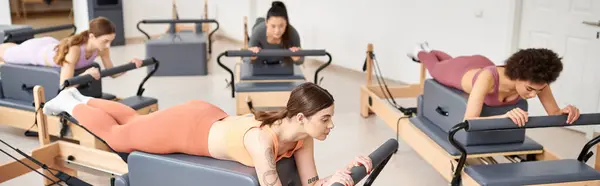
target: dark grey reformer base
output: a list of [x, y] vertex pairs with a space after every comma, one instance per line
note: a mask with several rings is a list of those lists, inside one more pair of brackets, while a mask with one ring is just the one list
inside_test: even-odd
[[[244, 62], [240, 65], [240, 80], [305, 80], [305, 77], [300, 68], [298, 65], [293, 65], [293, 72], [288, 74], [289, 73], [285, 73], [285, 75], [266, 75], [263, 73], [253, 73], [258, 69], [257, 65], [253, 65], [247, 58], [243, 58]], [[276, 71], [278, 69], [274, 67], [262, 67], [265, 68], [271, 68], [270, 70]]]
[[[457, 89], [445, 86], [433, 79], [427, 79], [424, 83], [424, 92], [418, 106], [423, 111], [419, 113], [444, 131], [448, 132], [455, 125], [463, 121], [467, 105], [468, 95], [462, 91]], [[525, 137], [525, 129], [515, 129], [509, 130], [481, 132], [460, 132], [455, 136], [458, 141], [466, 146], [475, 145], [502, 144], [507, 143], [520, 143], [524, 141]], [[527, 101], [522, 99], [515, 105], [499, 106], [491, 107], [493, 106], [482, 105], [481, 117], [504, 114], [510, 110], [518, 107], [526, 111], [528, 106]]]
[[[418, 115], [409, 119], [413, 125], [414, 125], [434, 141], [452, 156], [460, 156], [460, 152], [452, 145], [448, 139], [448, 133], [436, 125], [426, 117], [423, 115], [422, 106], [417, 108]], [[543, 150], [543, 146], [531, 139], [525, 136], [523, 142], [515, 143], [487, 144], [489, 145], [477, 145], [465, 146], [466, 149], [469, 155], [476, 154], [484, 154], [504, 152], [517, 152], [524, 151]], [[417, 101], [419, 106], [422, 104], [423, 98], [422, 96], [418, 96]], [[488, 138], [497, 138], [503, 136], [494, 136], [497, 134], [489, 134]], [[465, 133], [465, 131], [461, 130], [456, 134]], [[399, 112], [397, 109], [393, 109]]]
[[[155, 72], [154, 76], [181, 76], [206, 75], [208, 74], [207, 65], [207, 39], [204, 33], [184, 32], [180, 32], [173, 34], [166, 34], [158, 38], [147, 41], [146, 46], [146, 58], [154, 58], [161, 62], [159, 69]], [[154, 66], [150, 66], [146, 69], [149, 74], [154, 69]]]
[[[60, 68], [48, 67], [43, 66], [25, 65], [4, 64], [0, 66], [0, 75], [4, 82], [1, 87], [3, 94], [2, 98], [20, 100], [33, 102], [33, 86], [39, 85], [45, 88], [45, 99], [49, 100], [57, 95], [60, 88]], [[101, 81], [94, 81], [89, 84], [80, 86], [78, 89], [84, 95], [97, 98], [113, 98], [116, 96], [102, 92], [102, 85]], [[99, 64], [93, 62], [93, 64], [75, 71], [75, 75], [79, 75], [89, 68], [93, 67], [100, 68]]]
[[[177, 154], [159, 155], [140, 152], [134, 152], [129, 155], [128, 162], [128, 174], [121, 176], [115, 180], [115, 186], [134, 186], [157, 185], [187, 185], [252, 186], [259, 186], [259, 181], [255, 169], [233, 161], [219, 160], [208, 157], [195, 156], [183, 154]], [[292, 158], [281, 159], [277, 164], [277, 170], [283, 185], [301, 185], [294, 159]]]
[[[465, 146], [467, 151], [469, 155], [478, 154], [498, 153], [503, 152], [517, 152], [524, 151], [543, 150], [543, 146], [531, 139], [525, 136], [525, 140], [521, 143], [507, 143], [503, 144], [481, 145]], [[460, 156], [460, 152], [454, 147], [453, 147], [448, 139], [448, 133], [439, 128], [426, 118], [421, 116], [417, 116], [409, 119], [411, 122], [413, 124], [423, 132], [444, 149], [448, 153], [453, 156]]]

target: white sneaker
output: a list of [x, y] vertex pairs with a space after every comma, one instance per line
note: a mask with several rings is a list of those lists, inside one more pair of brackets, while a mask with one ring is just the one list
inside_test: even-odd
[[80, 103], [79, 101], [75, 99], [69, 91], [65, 90], [63, 90], [55, 97], [49, 101], [44, 104], [43, 111], [44, 114], [56, 116], [62, 112], [66, 112], [70, 113], [75, 106]]
[[420, 46], [423, 50], [427, 52], [431, 52], [432, 50], [429, 46], [428, 42], [424, 41], [426, 42], [421, 43]]
[[407, 56], [413, 60], [413, 61], [418, 62], [419, 62], [418, 56], [419, 52], [424, 51], [424, 49], [420, 46], [423, 44], [417, 44], [417, 46], [415, 46], [415, 48], [411, 51], [407, 52]]
[[91, 98], [92, 97], [85, 96], [80, 93], [77, 88], [71, 87], [68, 88], [63, 91], [69, 92], [77, 101], [82, 102], [82, 103], [87, 104], [87, 103]]

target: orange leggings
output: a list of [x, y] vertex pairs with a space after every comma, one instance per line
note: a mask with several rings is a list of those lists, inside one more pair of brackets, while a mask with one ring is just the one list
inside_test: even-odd
[[137, 114], [135, 110], [125, 105], [118, 102], [92, 98], [85, 104], [80, 104], [75, 107], [73, 111], [73, 116], [78, 120], [80, 124], [105, 141], [117, 152], [125, 152], [140, 151], [159, 154], [178, 153], [183, 153], [201, 156], [210, 156], [208, 149], [208, 134], [213, 123], [228, 116], [223, 110], [209, 103], [202, 101], [194, 100], [146, 115]]

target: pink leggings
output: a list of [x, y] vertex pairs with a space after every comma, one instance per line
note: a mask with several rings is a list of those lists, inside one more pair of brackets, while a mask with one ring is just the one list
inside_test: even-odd
[[162, 154], [171, 153], [183, 153], [204, 156], [210, 155], [208, 152], [208, 135], [210, 128], [214, 122], [226, 117], [228, 115], [219, 108], [206, 102], [195, 100], [152, 113], [145, 115], [141, 115], [131, 108], [118, 102], [92, 98], [85, 104], [80, 104], [75, 107], [73, 111], [73, 116], [85, 127], [93, 133], [107, 142], [115, 151], [122, 152], [129, 152], [137, 150], [152, 153], [158, 153]]
[[431, 75], [435, 79], [439, 82], [447, 86], [450, 86], [462, 90], [461, 81], [464, 74], [468, 71], [472, 69], [482, 68], [487, 66], [491, 66], [495, 65], [492, 61], [485, 57], [481, 55], [461, 56], [454, 58], [444, 52], [436, 50], [429, 52], [422, 51], [418, 53], [418, 57], [420, 61]]

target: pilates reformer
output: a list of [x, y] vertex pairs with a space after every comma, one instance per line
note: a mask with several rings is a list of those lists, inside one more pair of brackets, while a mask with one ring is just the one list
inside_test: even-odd
[[[556, 155], [525, 135], [525, 129], [519, 128], [514, 128], [502, 130], [466, 132], [462, 131], [455, 134], [455, 139], [451, 140], [447, 137], [455, 124], [463, 121], [468, 95], [462, 91], [445, 86], [432, 79], [425, 79], [425, 68], [421, 64], [421, 83], [405, 86], [388, 86], [383, 79], [380, 74], [372, 44], [368, 45], [366, 63], [364, 67], [367, 72], [367, 85], [362, 86], [360, 90], [361, 116], [366, 117], [373, 113], [381, 117], [387, 125], [394, 129], [397, 135], [410, 146], [427, 162], [448, 181], [452, 181], [461, 157], [461, 152], [465, 152], [470, 159], [464, 161], [470, 164], [497, 164], [495, 157], [503, 157], [513, 163], [532, 161], [553, 160], [560, 159]], [[481, 116], [487, 116], [501, 114], [516, 107], [527, 110], [527, 100], [522, 100], [515, 105], [496, 107], [483, 106]], [[416, 99], [417, 107], [408, 108], [397, 105], [395, 98]], [[379, 85], [371, 85], [373, 70], [376, 74]], [[464, 146], [465, 151], [461, 151], [452, 144], [457, 142]], [[555, 118], [549, 116], [539, 118]]]
[[[219, 28], [219, 23], [214, 19], [165, 19], [163, 20], [142, 20], [137, 23], [137, 29], [146, 36], [148, 40], [145, 45], [147, 58], [155, 58], [162, 62], [161, 70], [156, 71], [156, 76], [176, 76], [199, 75], [208, 75], [208, 65], [212, 52], [213, 35]], [[158, 38], [154, 39], [148, 34], [140, 28], [140, 24], [170, 24], [168, 33]], [[195, 23], [195, 31], [184, 31], [176, 32], [176, 25], [182, 23]], [[212, 23], [216, 24], [216, 28], [206, 36], [203, 31], [203, 24]], [[153, 71], [149, 67], [148, 72]]]
[[[274, 65], [272, 64], [270, 65], [257, 63], [253, 63], [249, 57], [242, 57], [236, 64], [234, 69], [235, 77], [236, 77], [235, 82], [289, 82], [306, 81], [304, 70], [304, 65], [296, 65], [289, 63], [283, 63]], [[244, 20], [244, 44], [242, 50], [247, 50], [249, 46], [250, 35], [248, 33], [248, 19], [245, 15]], [[258, 23], [260, 22], [264, 22], [264, 18], [257, 18], [256, 22]], [[253, 29], [258, 25], [255, 23], [251, 30], [255, 30]], [[294, 29], [292, 25], [289, 29]]]
[[[177, 25], [172, 25], [167, 29], [166, 33], [168, 33], [172, 31], [169, 29], [174, 29], [174, 32], [189, 31], [195, 32], [196, 30], [196, 26], [194, 25], [189, 25], [175, 24]], [[176, 0], [172, 0], [172, 19], [176, 20], [180, 19], [179, 12], [177, 6]], [[204, 19], [208, 19], [208, 0], [204, 0]], [[210, 26], [207, 22], [202, 25], [202, 32], [207, 32], [210, 30]]]
[[29, 39], [34, 38], [34, 35], [38, 34], [58, 31], [70, 29], [73, 29], [72, 35], [76, 34], [76, 29], [75, 25], [71, 24], [61, 25], [42, 28], [34, 29], [30, 26], [24, 25], [0, 25], [0, 38], [2, 38], [3, 43], [11, 42], [14, 43], [19, 44]]
[[302, 56], [326, 56], [329, 58], [327, 62], [319, 67], [316, 71], [313, 79], [315, 84], [317, 84], [318, 77], [319, 72], [331, 64], [332, 59], [330, 54], [324, 50], [301, 50], [294, 52], [287, 49], [263, 49], [256, 54], [249, 50], [234, 50], [226, 51], [220, 54], [217, 59], [218, 64], [231, 75], [231, 81], [228, 82], [231, 89], [231, 96], [236, 99], [236, 114], [241, 115], [251, 113], [258, 110], [271, 110], [278, 109], [285, 106], [292, 90], [297, 86], [305, 82], [306, 81], [276, 82], [267, 81], [255, 82], [235, 82], [234, 72], [221, 62], [221, 57], [279, 57]]
[[[60, 77], [60, 69], [40, 66], [4, 64], [0, 68], [0, 87], [0, 123], [14, 127], [26, 130], [25, 136], [34, 136], [38, 135], [37, 128], [33, 127], [41, 121], [35, 117], [37, 112], [42, 112], [33, 106], [35, 93], [33, 88], [37, 85], [45, 88], [44, 99], [51, 99], [56, 96], [62, 88], [74, 85], [79, 85], [78, 88], [82, 94], [92, 97], [118, 101], [129, 106], [141, 114], [147, 114], [158, 110], [158, 101], [154, 98], [146, 97], [142, 96], [144, 91], [143, 85], [153, 74], [148, 74], [140, 84], [136, 95], [124, 99], [102, 92], [102, 87], [101, 80], [96, 80], [90, 75], [78, 76], [65, 80], [61, 89], [58, 84]], [[53, 136], [77, 141], [84, 146], [101, 149], [105, 149], [105, 145], [100, 143], [94, 138], [77, 128], [71, 127], [71, 123], [55, 116], [51, 116], [49, 119], [48, 133]], [[100, 70], [101, 78], [135, 69], [135, 64], [130, 63], [123, 65], [108, 69]], [[158, 61], [152, 58], [143, 61], [143, 66], [153, 65], [158, 67]], [[81, 74], [85, 69], [78, 69], [75, 74]], [[95, 63], [89, 67], [95, 67], [100, 68], [98, 64]], [[66, 134], [70, 131], [70, 135]]]
[[468, 185], [501, 186], [506, 185], [600, 185], [600, 172], [586, 164], [589, 159], [594, 153], [590, 151], [600, 140], [600, 136], [597, 136], [584, 145], [577, 159], [564, 159], [541, 161], [529, 161], [501, 164], [479, 165], [466, 166], [466, 160], [469, 155], [469, 149], [459, 142], [457, 134], [461, 132], [466, 133], [501, 131], [551, 127], [561, 127], [583, 125], [600, 125], [600, 113], [588, 113], [586, 114], [581, 114], [579, 119], [572, 124], [566, 124], [567, 115], [549, 116], [536, 116], [530, 117], [527, 123], [521, 127], [516, 126], [511, 120], [506, 118], [494, 119], [469, 120], [461, 122], [450, 129], [448, 137], [452, 146], [460, 151], [460, 157], [451, 181], [451, 186]]
[[[57, 183], [64, 183], [71, 186], [86, 186], [91, 184], [77, 178], [78, 170], [87, 171], [91, 170], [103, 172], [112, 177], [110, 185], [121, 186], [154, 185], [189, 185], [201, 183], [205, 185], [246, 186], [255, 186], [259, 185], [257, 176], [254, 168], [245, 166], [236, 162], [182, 154], [153, 154], [135, 151], [130, 154], [120, 153], [113, 153], [60, 141], [50, 143], [47, 124], [45, 115], [41, 113], [35, 114], [41, 122], [38, 126], [40, 133], [39, 138], [41, 146], [33, 151], [31, 155], [19, 152], [25, 158], [19, 159], [11, 156], [15, 161], [0, 165], [0, 184], [33, 171], [43, 175], [45, 185]], [[397, 140], [389, 139], [369, 155], [372, 160], [374, 169], [364, 185], [371, 185], [392, 156], [398, 149]], [[283, 185], [301, 185], [293, 157], [280, 160], [277, 164], [277, 170]], [[363, 179], [367, 174], [365, 167], [361, 165], [351, 168], [351, 176], [355, 183]], [[37, 85], [34, 89], [35, 95], [35, 107], [40, 109], [45, 101], [42, 87]], [[62, 115], [72, 122], [85, 129], [74, 118]], [[40, 168], [44, 169], [42, 174], [35, 170]]]

